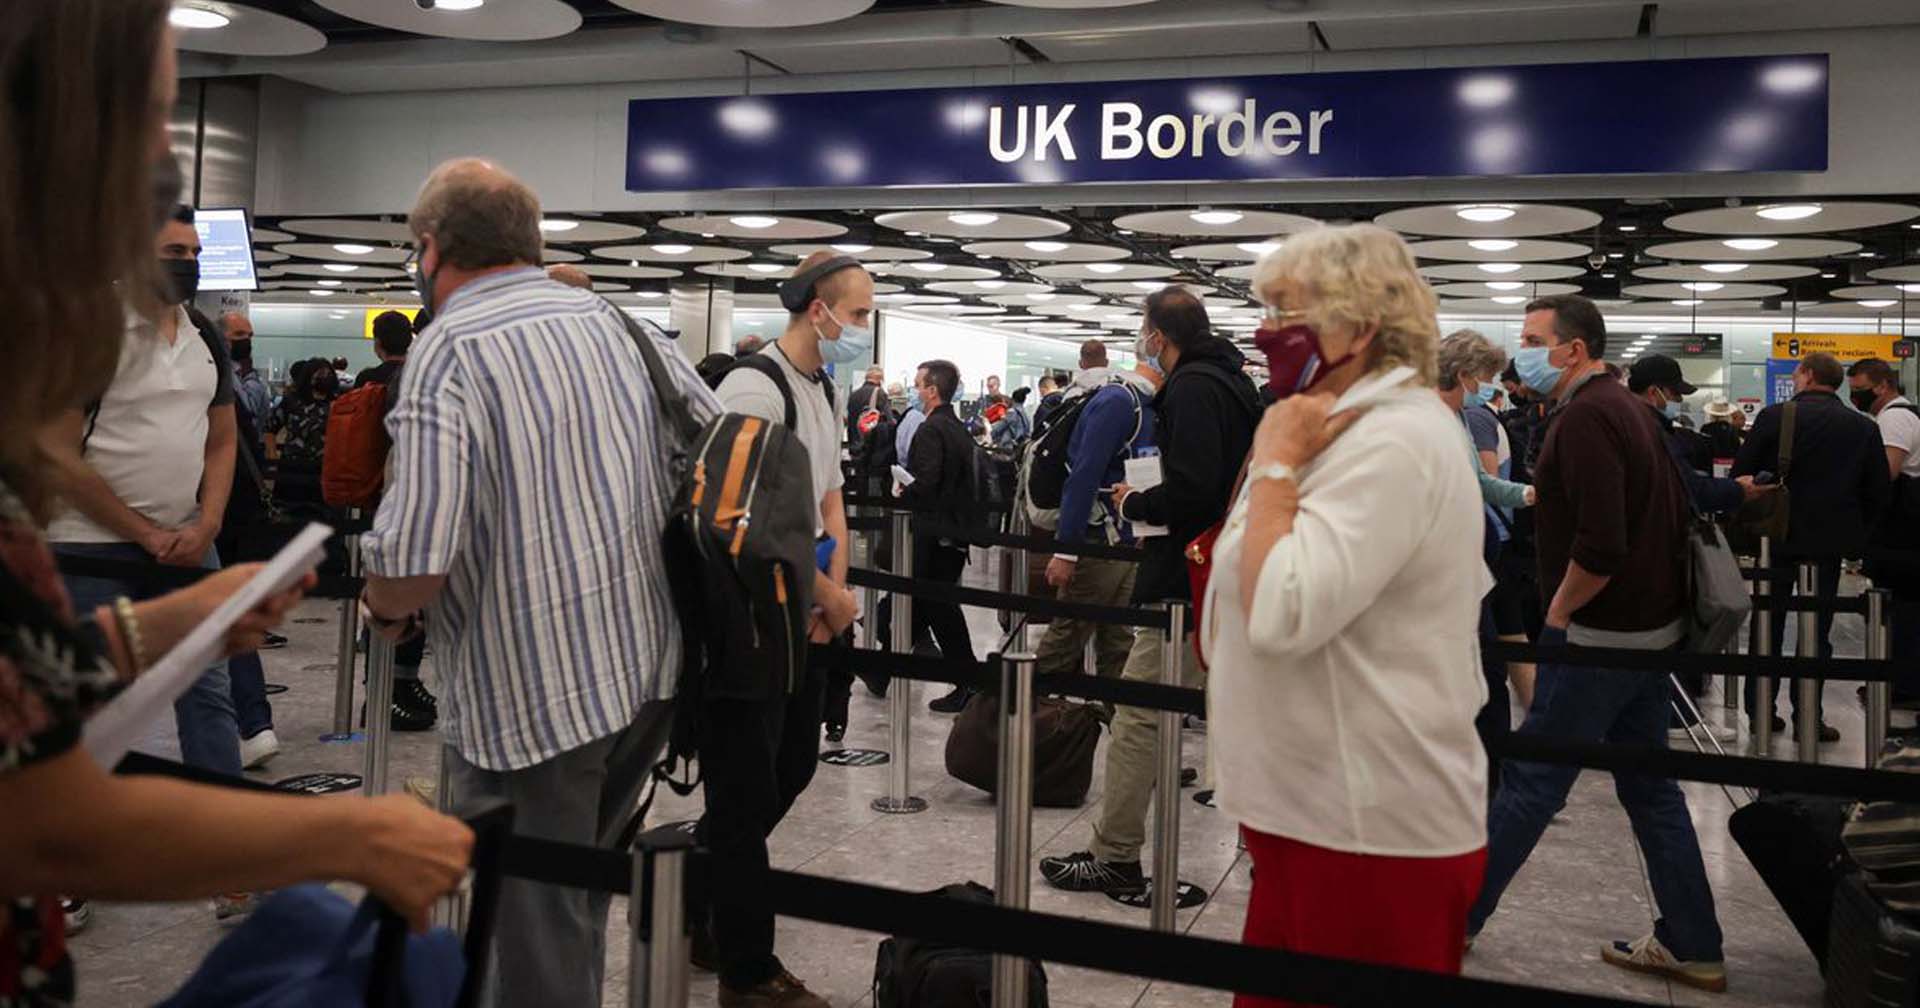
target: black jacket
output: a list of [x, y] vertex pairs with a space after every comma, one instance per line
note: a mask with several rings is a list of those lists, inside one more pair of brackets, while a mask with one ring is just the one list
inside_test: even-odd
[[[1885, 506], [1891, 486], [1877, 423], [1852, 409], [1831, 392], [1810, 390], [1795, 396], [1796, 414], [1792, 462], [1786, 483], [1790, 496], [1787, 542], [1777, 548], [1777, 554], [1798, 557], [1861, 556], [1872, 528]], [[1777, 472], [1782, 406], [1778, 403], [1760, 412], [1730, 471], [1733, 476], [1751, 475], [1764, 471]]]
[[925, 510], [943, 522], [966, 524], [974, 517], [973, 466], [975, 444], [950, 404], [942, 404], [932, 412], [915, 432], [905, 466], [915, 480], [903, 490], [902, 501], [918, 510]]
[[1228, 340], [1212, 336], [1184, 351], [1152, 402], [1158, 420], [1157, 437], [1162, 466], [1161, 485], [1129, 495], [1125, 503], [1127, 519], [1168, 527], [1169, 535], [1147, 538], [1132, 598], [1135, 603], [1153, 603], [1171, 599], [1189, 599], [1190, 589], [1184, 551], [1187, 544], [1225, 516], [1234, 482], [1248, 453], [1261, 409], [1260, 396], [1242, 369], [1246, 359]]
[[1713, 463], [1709, 441], [1701, 434], [1681, 427], [1660, 412], [1649, 407], [1661, 429], [1668, 452], [1684, 473], [1689, 496], [1696, 511], [1709, 514], [1737, 512], [1744, 499], [1744, 489], [1732, 478], [1716, 478], [1711, 475]]

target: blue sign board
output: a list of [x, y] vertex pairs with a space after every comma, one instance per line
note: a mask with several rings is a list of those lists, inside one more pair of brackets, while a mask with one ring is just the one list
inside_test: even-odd
[[1805, 55], [1613, 62], [668, 99], [637, 99], [629, 102], [626, 189], [637, 192], [866, 186], [911, 186], [1573, 175], [1826, 170], [1828, 135], [1828, 57]]

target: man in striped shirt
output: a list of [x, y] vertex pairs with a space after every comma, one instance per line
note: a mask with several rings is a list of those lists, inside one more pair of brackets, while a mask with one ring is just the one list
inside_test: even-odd
[[[667, 443], [642, 357], [613, 307], [590, 293], [553, 282], [542, 272], [539, 204], [529, 188], [490, 163], [463, 159], [442, 165], [430, 177], [408, 221], [416, 246], [416, 283], [433, 320], [415, 344], [393, 394], [386, 423], [393, 440], [389, 486], [364, 544], [368, 582], [365, 600], [378, 628], [389, 630], [424, 609], [440, 686], [452, 801], [503, 796], [515, 804], [517, 832], [576, 843], [607, 844], [624, 823], [664, 740], [680, 640], [659, 544], [672, 491]], [[599, 1006], [607, 895], [510, 880], [503, 887], [490, 993], [496, 1005]], [[663, 334], [653, 331], [660, 353], [699, 421], [717, 415], [718, 403]]]

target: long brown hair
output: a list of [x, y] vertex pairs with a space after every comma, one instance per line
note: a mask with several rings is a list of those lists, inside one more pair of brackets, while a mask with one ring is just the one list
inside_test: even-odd
[[53, 495], [53, 473], [36, 446], [41, 428], [58, 414], [99, 397], [114, 375], [125, 326], [121, 289], [148, 290], [155, 284], [152, 171], [167, 113], [158, 62], [167, 39], [167, 0], [8, 0], [0, 25], [0, 71], [7, 92], [0, 102], [0, 285], [0, 340], [9, 369], [7, 394], [0, 396], [0, 476], [44, 520]]

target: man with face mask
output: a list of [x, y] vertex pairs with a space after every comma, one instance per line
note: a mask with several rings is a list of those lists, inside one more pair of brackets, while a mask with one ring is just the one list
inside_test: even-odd
[[[155, 238], [162, 283], [129, 318], [122, 353], [111, 383], [98, 401], [66, 417], [62, 439], [78, 451], [60, 455], [67, 509], [48, 526], [48, 537], [63, 560], [109, 562], [133, 573], [118, 576], [102, 566], [98, 575], [66, 577], [77, 612], [89, 612], [122, 596], [137, 601], [159, 593], [160, 584], [136, 575], [140, 566], [220, 567], [215, 544], [233, 485], [236, 441], [233, 378], [224, 337], [190, 303], [197, 290], [200, 242], [189, 207], [175, 207]], [[215, 663], [174, 705], [183, 761], [198, 767], [236, 776], [241, 770], [240, 745], [226, 662]], [[219, 902], [222, 917], [246, 909], [244, 896]]]
[[1873, 417], [1879, 429], [1892, 486], [1888, 505], [1877, 525], [1865, 569], [1875, 586], [1892, 591], [1892, 656], [1904, 671], [1903, 679], [1894, 685], [1895, 699], [1910, 707], [1920, 696], [1920, 670], [1914, 659], [1920, 659], [1920, 410], [1901, 393], [1897, 371], [1885, 361], [1868, 357], [1849, 366], [1850, 399], [1859, 411]]

